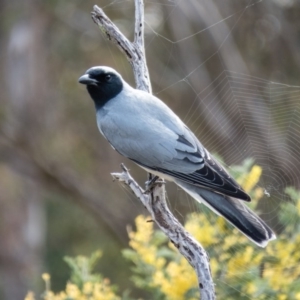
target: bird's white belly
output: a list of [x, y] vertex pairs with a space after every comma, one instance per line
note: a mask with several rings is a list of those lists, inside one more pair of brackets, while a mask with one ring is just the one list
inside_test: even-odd
[[159, 177], [164, 179], [168, 181], [174, 182], [174, 178], [173, 177], [157, 171], [152, 170], [142, 166], [139, 166], [148, 172], [149, 173], [159, 176]]

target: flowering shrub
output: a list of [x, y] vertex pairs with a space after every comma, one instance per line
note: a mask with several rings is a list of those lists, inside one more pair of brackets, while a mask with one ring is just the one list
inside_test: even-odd
[[[103, 254], [99, 251], [94, 252], [90, 258], [79, 256], [75, 258], [68, 257], [64, 258], [72, 270], [71, 281], [66, 284], [65, 290], [56, 294], [51, 290], [50, 281], [50, 275], [46, 273], [42, 274], [42, 279], [44, 280], [46, 288], [42, 296], [42, 299], [47, 300], [121, 300], [121, 298], [115, 294], [116, 288], [112, 286], [107, 278], [103, 278], [100, 274], [92, 274], [92, 269]], [[24, 300], [35, 300], [34, 294], [30, 291]]]
[[[287, 188], [286, 192], [292, 202], [281, 204], [278, 217], [284, 229], [277, 240], [270, 242], [266, 248], [262, 249], [256, 246], [220, 217], [211, 218], [209, 211], [198, 213], [193, 213], [187, 217], [185, 227], [205, 248], [211, 257], [210, 262], [213, 278], [216, 284], [216, 292], [220, 299], [258, 299], [262, 300], [273, 299], [284, 300], [300, 298], [300, 193], [291, 188]], [[137, 216], [136, 221], [136, 231], [129, 229], [130, 248], [123, 250], [123, 255], [134, 264], [132, 279], [136, 287], [151, 292], [152, 299], [161, 300], [199, 299], [196, 275], [188, 263], [167, 240], [163, 233], [154, 229], [154, 225], [146, 216]], [[71, 281], [67, 283], [65, 291], [55, 294], [50, 290], [50, 277], [47, 273], [42, 276], [46, 284], [46, 290], [43, 296], [44, 300], [101, 300], [130, 299], [128, 295], [119, 296], [115, 294], [116, 289], [110, 285], [109, 279], [105, 279], [100, 275], [92, 275], [91, 270], [96, 261], [102, 254], [98, 252], [90, 258], [79, 257], [74, 259], [70, 258], [65, 259], [73, 270]], [[253, 165], [252, 160], [248, 160], [241, 166], [232, 168], [232, 174], [253, 199], [252, 208], [257, 204], [264, 194], [263, 188], [256, 186], [263, 171], [259, 166]], [[28, 293], [26, 300], [35, 300], [32, 293]]]

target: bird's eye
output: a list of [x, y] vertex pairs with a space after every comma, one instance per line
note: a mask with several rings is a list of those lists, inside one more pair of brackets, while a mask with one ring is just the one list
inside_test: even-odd
[[110, 74], [106, 74], [105, 77], [105, 81], [107, 82], [111, 81], [112, 77]]

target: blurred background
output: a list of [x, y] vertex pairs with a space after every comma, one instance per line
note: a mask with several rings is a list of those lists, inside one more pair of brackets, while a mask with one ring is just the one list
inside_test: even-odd
[[[62, 261], [65, 255], [89, 254], [101, 247], [104, 254], [98, 269], [122, 288], [132, 287], [128, 275], [130, 266], [119, 253], [128, 244], [126, 225], [133, 225], [135, 215], [146, 212], [138, 201], [118, 183], [113, 182], [110, 173], [120, 170], [120, 163], [124, 162], [141, 185], [146, 179], [146, 174], [113, 150], [99, 133], [96, 124], [94, 107], [84, 87], [76, 81], [90, 66], [107, 65], [118, 70], [128, 82], [134, 85], [132, 71], [127, 61], [117, 48], [105, 39], [89, 16], [94, 4], [100, 6], [128, 38], [133, 39], [134, 15], [134, 1], [48, 0], [0, 0], [0, 57], [1, 69], [0, 92], [0, 299], [6, 300], [23, 299], [27, 290], [43, 291], [41, 273], [48, 272], [52, 274], [52, 286], [55, 291], [62, 289], [69, 275], [68, 266]], [[299, 96], [300, 40], [300, 2], [296, 0], [265, 0], [261, 1], [227, 0], [162, 0], [158, 1], [145, 1], [145, 24], [146, 53], [154, 94], [164, 100], [194, 131], [208, 149], [223, 158], [226, 165], [238, 164], [250, 156], [264, 169], [261, 185], [265, 188], [266, 196], [261, 205], [264, 219], [280, 234], [280, 228], [276, 227], [276, 210], [278, 203], [286, 200], [281, 190], [290, 185], [299, 188], [300, 147]], [[182, 222], [186, 213], [196, 208], [192, 201], [172, 185], [168, 185], [168, 198], [174, 212]]]

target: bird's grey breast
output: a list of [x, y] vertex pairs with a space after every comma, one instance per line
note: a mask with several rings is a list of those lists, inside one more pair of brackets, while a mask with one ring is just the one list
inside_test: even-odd
[[99, 129], [106, 138], [117, 151], [123, 155], [135, 161], [150, 167], [160, 165], [173, 169], [187, 169], [187, 171], [192, 171], [197, 167], [193, 164], [203, 162], [201, 156], [190, 155], [200, 150], [198, 141], [178, 117], [162, 102], [153, 96], [147, 93], [129, 89], [124, 91], [106, 104], [102, 109], [97, 112], [97, 121]]

